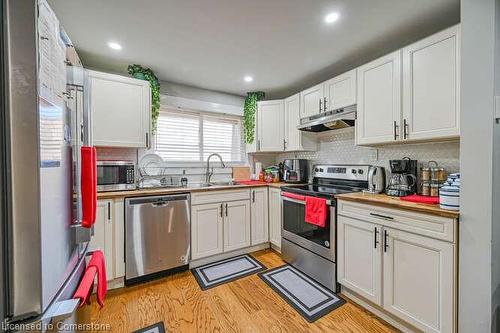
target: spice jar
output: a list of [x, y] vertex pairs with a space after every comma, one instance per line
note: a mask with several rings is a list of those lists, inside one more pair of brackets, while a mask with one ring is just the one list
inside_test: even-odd
[[439, 184], [431, 184], [430, 187], [430, 196], [435, 197], [439, 196]]
[[430, 182], [426, 181], [424, 181], [422, 185], [422, 195], [426, 196], [430, 196]]

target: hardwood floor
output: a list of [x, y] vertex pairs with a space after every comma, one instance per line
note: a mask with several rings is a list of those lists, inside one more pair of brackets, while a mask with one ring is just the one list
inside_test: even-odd
[[[84, 307], [78, 311], [78, 320], [82, 323], [110, 324], [112, 332], [130, 332], [163, 320], [168, 332], [325, 332], [396, 332], [396, 329], [350, 301], [311, 324], [307, 321], [261, 280], [256, 274], [205, 291], [201, 290], [190, 272], [184, 272], [145, 284], [112, 291], [108, 293], [104, 308], [100, 309], [93, 298], [92, 305]], [[279, 255], [270, 249], [252, 253], [260, 261], [269, 269], [284, 264]]]

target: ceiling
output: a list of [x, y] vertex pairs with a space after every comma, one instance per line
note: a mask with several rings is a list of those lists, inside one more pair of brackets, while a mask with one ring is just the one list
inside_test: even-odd
[[[366, 62], [460, 21], [460, 0], [209, 0], [48, 0], [74, 43], [86, 67], [107, 71], [126, 73], [127, 64], [136, 63], [152, 68], [161, 80], [245, 96], [247, 91], [264, 90], [270, 98], [281, 98]], [[329, 12], [337, 12], [341, 15], [336, 23], [326, 25], [324, 18]], [[119, 51], [110, 49], [107, 44], [110, 40], [120, 43], [123, 48]], [[251, 75], [254, 79], [252, 83], [243, 82], [244, 75]]]

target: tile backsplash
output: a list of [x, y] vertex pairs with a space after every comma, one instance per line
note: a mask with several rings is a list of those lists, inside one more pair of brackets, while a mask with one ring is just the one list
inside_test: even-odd
[[300, 152], [282, 153], [277, 156], [276, 163], [280, 162], [288, 158], [301, 158], [310, 160], [312, 164], [368, 164], [386, 167], [386, 172], [389, 172], [389, 160], [407, 157], [418, 160], [419, 166], [427, 164], [431, 160], [435, 161], [448, 172], [459, 172], [459, 162], [460, 146], [458, 141], [410, 144], [386, 145], [382, 147], [370, 147], [356, 146], [354, 142], [354, 129], [350, 128], [343, 130], [336, 131], [329, 134], [321, 134], [319, 144], [319, 150], [315, 152]]

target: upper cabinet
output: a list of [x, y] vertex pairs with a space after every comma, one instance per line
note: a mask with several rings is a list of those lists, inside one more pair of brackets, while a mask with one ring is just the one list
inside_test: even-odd
[[327, 81], [324, 84], [324, 89], [325, 97], [323, 103], [324, 110], [328, 111], [356, 104], [356, 70], [352, 70]]
[[92, 141], [95, 146], [132, 147], [141, 148], [149, 147], [150, 135], [151, 111], [151, 98], [150, 85], [148, 81], [142, 80], [111, 74], [93, 71], [88, 71], [90, 105], [90, 109], [92, 118]]
[[398, 139], [399, 135], [399, 127], [401, 115], [401, 51], [397, 51], [364, 65], [358, 68], [357, 73], [358, 94], [357, 103], [357, 117], [356, 126], [357, 144], [370, 144], [391, 142]]
[[340, 108], [351, 105], [356, 104], [356, 69], [350, 71], [335, 77], [327, 81], [307, 89], [300, 93], [301, 105], [301, 111], [300, 118], [308, 117], [316, 115], [320, 113]]
[[271, 100], [267, 101], [262, 101], [258, 102], [257, 120], [258, 124], [258, 131], [257, 150], [265, 152], [278, 152], [284, 150], [284, 104], [283, 100]]
[[459, 136], [460, 132], [459, 112], [460, 104], [460, 36], [459, 26], [455, 26], [417, 42], [403, 49], [403, 126], [407, 126], [403, 131], [403, 139], [414, 140], [454, 137]]
[[300, 123], [300, 94], [296, 94], [284, 100], [285, 114], [285, 126], [284, 130], [285, 138], [285, 146], [284, 144], [285, 151], [300, 151], [317, 150], [317, 143], [315, 138], [309, 133], [303, 132], [297, 129], [297, 127]]
[[322, 83], [305, 90], [300, 93], [301, 107], [300, 118], [309, 117], [320, 113], [324, 111], [323, 105], [324, 99], [324, 84]]
[[459, 137], [460, 90], [460, 26], [454, 26], [358, 68], [357, 83], [358, 87], [356, 132], [357, 144], [365, 145], [407, 141], [421, 141]]

